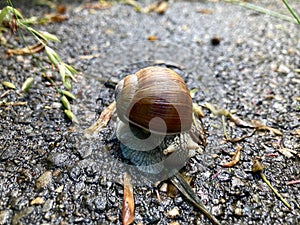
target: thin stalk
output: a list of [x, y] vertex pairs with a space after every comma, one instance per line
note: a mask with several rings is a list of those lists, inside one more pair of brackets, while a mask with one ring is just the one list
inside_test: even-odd
[[225, 117], [226, 116], [222, 115], [222, 123], [224, 136], [227, 141], [230, 140], [230, 139], [227, 133], [226, 125], [225, 121]]
[[267, 179], [265, 175], [262, 173], [260, 173], [261, 178], [263, 179], [265, 183], [269, 186], [278, 198], [290, 209], [292, 209], [292, 207], [290, 205], [283, 197], [271, 184]]
[[261, 13], [275, 17], [289, 22], [296, 23], [298, 22], [293, 18], [289, 16], [284, 15], [271, 10], [269, 10], [265, 8], [249, 3], [236, 0], [225, 0], [225, 2], [237, 4], [238, 5], [249, 9], [254, 10]]
[[286, 0], [282, 0], [282, 1], [285, 5], [289, 11], [293, 16], [296, 20], [299, 25], [300, 25], [300, 19], [296, 13], [290, 6], [287, 2]]

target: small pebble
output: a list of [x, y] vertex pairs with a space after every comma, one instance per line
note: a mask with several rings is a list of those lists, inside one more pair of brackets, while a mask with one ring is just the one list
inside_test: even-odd
[[51, 214], [52, 213], [49, 212], [45, 213], [44, 217], [46, 220], [50, 220], [51, 218]]
[[43, 198], [39, 197], [38, 197], [34, 199], [30, 202], [30, 205], [40, 205], [44, 203], [45, 202]]
[[217, 154], [213, 154], [212, 157], [214, 159], [218, 158], [220, 156]]
[[172, 221], [174, 222], [171, 222], [167, 225], [180, 225], [180, 223], [176, 221]]
[[47, 212], [52, 209], [53, 203], [54, 201], [51, 199], [47, 199], [49, 200], [46, 200], [43, 206], [42, 210], [43, 212]]
[[160, 188], [160, 190], [159, 188], [160, 192], [162, 192], [166, 193], [167, 192], [168, 184], [167, 183], [163, 183]]
[[57, 109], [61, 108], [62, 106], [62, 104], [58, 102], [54, 102], [52, 105], [52, 108]]
[[12, 225], [16, 225], [23, 224], [20, 220], [24, 217], [28, 216], [30, 214], [34, 211], [34, 207], [27, 207], [29, 208], [25, 208], [15, 214], [14, 215], [12, 219]]
[[232, 177], [232, 181], [231, 181], [232, 183], [232, 187], [237, 187], [244, 186], [245, 185], [243, 181], [240, 179], [236, 177]]
[[260, 199], [259, 195], [255, 194], [254, 194], [251, 199], [250, 202], [253, 203], [260, 203]]
[[273, 104], [273, 108], [278, 112], [285, 113], [287, 113], [287, 111], [286, 107], [282, 104], [278, 102], [276, 102]]
[[59, 169], [55, 170], [54, 170], [52, 174], [53, 177], [57, 177], [61, 172], [61, 170]]
[[118, 219], [119, 218], [115, 215], [111, 213], [106, 213], [106, 218], [111, 222], [116, 222]]
[[238, 216], [242, 216], [243, 213], [241, 208], [237, 208], [234, 210], [234, 214]]
[[37, 189], [42, 189], [46, 187], [50, 182], [51, 184], [52, 178], [52, 173], [51, 171], [47, 171], [43, 173], [36, 181], [35, 185]]
[[59, 186], [56, 190], [55, 188], [55, 192], [60, 193], [63, 191], [64, 185]]
[[68, 154], [64, 153], [60, 153], [54, 152], [56, 153], [52, 153], [47, 157], [49, 158], [47, 158], [50, 163], [54, 166], [58, 167], [62, 167], [67, 165], [69, 161], [69, 157]]
[[218, 203], [219, 205], [219, 200], [218, 199], [214, 199], [212, 200], [213, 204], [217, 205]]
[[281, 66], [280, 64], [277, 70], [277, 72], [286, 74], [290, 72], [290, 69], [285, 65], [281, 64]]
[[174, 207], [174, 208], [167, 212], [166, 214], [169, 218], [173, 219], [174, 218], [180, 214], [179, 211], [178, 207]]
[[2, 210], [4, 211], [0, 211], [0, 223], [1, 225], [8, 224], [9, 224], [8, 221], [9, 223], [8, 219], [9, 220], [11, 213], [11, 211], [9, 210]]
[[220, 44], [221, 40], [222, 39], [218, 37], [215, 37], [211, 38], [211, 45], [216, 46]]
[[20, 55], [16, 56], [17, 63], [18, 62], [24, 63], [24, 56]]
[[284, 217], [284, 214], [281, 210], [279, 213], [278, 211], [278, 216], [282, 218]]
[[179, 197], [176, 197], [174, 201], [176, 202], [174, 202], [176, 206], [180, 206], [183, 202], [183, 198], [181, 196], [177, 196]]
[[220, 205], [216, 206], [213, 206], [211, 210], [211, 213], [216, 216], [219, 216], [223, 214], [223, 211]]
[[226, 203], [226, 199], [222, 198], [221, 197], [221, 202], [222, 204]]
[[93, 153], [93, 149], [91, 148], [80, 148], [79, 147], [78, 152], [83, 159], [88, 157]]

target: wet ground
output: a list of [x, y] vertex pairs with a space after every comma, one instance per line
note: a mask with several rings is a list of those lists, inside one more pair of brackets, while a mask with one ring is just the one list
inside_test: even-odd
[[[103, 137], [108, 138], [114, 129], [112, 124], [99, 137], [99, 142], [83, 142], [80, 135], [82, 131], [94, 122], [102, 110], [113, 101], [113, 81], [146, 62], [152, 64], [158, 62], [181, 71], [190, 89], [198, 88], [193, 101], [201, 105], [207, 102], [234, 112], [245, 121], [257, 120], [266, 125], [281, 131], [283, 135], [279, 136], [267, 131], [258, 132], [238, 143], [224, 142], [221, 117], [215, 116], [205, 109], [204, 125], [207, 130], [207, 144], [203, 154], [197, 153], [182, 170], [192, 177], [192, 186], [208, 209], [224, 224], [300, 224], [299, 184], [287, 185], [288, 181], [300, 179], [300, 164], [299, 160], [300, 146], [299, 136], [300, 122], [300, 76], [297, 70], [300, 64], [299, 45], [300, 33], [297, 25], [228, 3], [212, 2], [189, 2], [180, 1], [171, 3], [164, 15], [138, 13], [130, 5], [116, 4], [107, 9], [99, 10], [84, 9], [79, 3], [67, 5], [69, 20], [40, 27], [56, 35], [62, 42], [50, 44], [62, 57], [64, 61], [73, 65], [80, 71], [72, 90], [77, 98], [72, 104], [72, 109], [80, 121], [80, 125], [73, 125], [64, 114], [59, 101], [60, 97], [48, 81], [43, 78], [34, 58], [29, 56], [4, 57], [5, 47], [1, 46], [0, 80], [14, 82], [18, 91], [27, 77], [34, 76], [34, 84], [28, 93], [24, 94], [0, 86], [1, 101], [12, 102], [28, 102], [26, 106], [1, 106], [0, 112], [0, 224], [121, 224], [121, 212], [123, 189], [118, 177], [122, 171], [122, 165], [103, 150]], [[182, 196], [168, 197], [164, 189], [159, 189], [160, 203], [152, 186], [143, 184], [135, 187], [135, 224], [209, 224], [208, 220]], [[258, 155], [265, 166], [264, 172], [271, 183], [291, 205], [293, 210], [289, 210], [260, 178], [251, 172], [252, 162]], [[227, 133], [231, 138], [240, 137], [251, 132], [251, 129], [239, 127], [227, 120]], [[242, 146], [242, 154], [240, 162], [232, 168], [221, 168], [223, 163], [231, 160], [230, 153], [235, 151], [238, 145]], [[26, 16], [34, 15], [37, 11], [42, 14], [52, 10], [44, 6], [31, 10], [21, 5]], [[286, 14], [286, 9], [279, 2], [262, 5]], [[17, 47], [25, 43], [20, 39], [11, 37], [8, 42]], [[290, 158], [281, 153], [282, 148], [294, 151]], [[168, 212], [178, 206], [179, 213], [173, 218]], [[54, 74], [49, 66], [45, 73]], [[157, 40], [149, 41], [149, 36], [155, 36]], [[57, 74], [56, 84], [62, 85]], [[202, 13], [196, 12], [202, 8]]]

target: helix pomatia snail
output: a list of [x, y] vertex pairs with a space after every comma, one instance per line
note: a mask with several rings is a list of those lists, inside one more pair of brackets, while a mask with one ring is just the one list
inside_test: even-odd
[[[197, 149], [199, 146], [192, 141], [188, 132], [192, 126], [193, 103], [189, 92], [183, 80], [177, 73], [170, 69], [161, 67], [146, 67], [120, 81], [116, 87], [116, 110], [119, 120], [117, 123], [117, 137], [121, 144], [123, 156], [129, 160], [143, 171], [148, 173], [157, 174], [163, 171], [181, 167], [190, 156], [189, 149]], [[172, 152], [173, 156], [167, 157], [168, 151]]]
[[108, 112], [104, 112], [98, 121], [87, 130], [94, 132], [100, 127], [107, 125], [102, 120], [116, 110], [118, 118], [116, 124], [116, 135], [120, 143], [121, 151], [125, 159], [129, 160], [139, 170], [148, 174], [153, 174], [157, 180], [161, 180], [169, 178], [176, 187], [199, 209], [208, 217], [213, 224], [220, 224], [214, 216], [204, 207], [199, 198], [192, 190], [178, 171], [191, 156], [190, 151], [200, 147], [193, 141], [189, 132], [196, 126], [194, 118], [194, 105], [188, 89], [183, 80], [177, 73], [170, 69], [162, 67], [146, 67], [133, 74], [126, 77], [117, 84], [115, 92], [116, 101], [109, 106]]

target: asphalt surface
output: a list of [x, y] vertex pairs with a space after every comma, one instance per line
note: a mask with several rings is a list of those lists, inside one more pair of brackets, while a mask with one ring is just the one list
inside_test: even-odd
[[[209, 110], [204, 109], [205, 116], [203, 122], [207, 132], [207, 145], [202, 153], [197, 153], [182, 170], [192, 177], [192, 186], [207, 208], [224, 224], [300, 224], [299, 183], [287, 185], [287, 181], [300, 180], [300, 164], [299, 160], [300, 146], [299, 132], [300, 126], [300, 76], [298, 71], [300, 63], [300, 34], [298, 25], [229, 3], [215, 2], [192, 2], [176, 1], [169, 4], [167, 11], [162, 15], [152, 12], [147, 14], [136, 12], [132, 6], [116, 3], [110, 8], [99, 10], [87, 9], [79, 2], [66, 4], [69, 20], [35, 27], [57, 35], [60, 43], [49, 43], [66, 63], [74, 65], [79, 72], [77, 76], [78, 83], [73, 83], [72, 91], [77, 99], [71, 102], [72, 111], [79, 119], [79, 125], [72, 124], [63, 112], [59, 95], [51, 84], [41, 76], [42, 72], [51, 74], [58, 87], [63, 87], [59, 77], [48, 64], [31, 56], [5, 56], [6, 47], [1, 45], [0, 80], [15, 83], [17, 90], [10, 90], [5, 86], [0, 87], [1, 102], [27, 102], [27, 106], [0, 106], [0, 224], [121, 224], [123, 190], [121, 176], [126, 169], [115, 157], [112, 144], [104, 142], [113, 138], [114, 128], [113, 121], [96, 139], [86, 140], [82, 137], [83, 130], [95, 122], [100, 112], [114, 100], [114, 82], [146, 65], [166, 65], [178, 71], [184, 78], [190, 89], [197, 89], [193, 101], [201, 105], [208, 103], [214, 104], [216, 108], [227, 108], [245, 121], [256, 121], [281, 131], [284, 135], [280, 136], [268, 131], [261, 131], [237, 143], [224, 141], [221, 116], [213, 116]], [[149, 184], [143, 183], [134, 187], [135, 205], [135, 224], [209, 224], [208, 220], [180, 194], [173, 198], [168, 196], [163, 188], [159, 188], [160, 202], [154, 188]], [[270, 182], [292, 206], [291, 211], [279, 200], [261, 178], [251, 172], [253, 160], [260, 156], [265, 167], [264, 173]], [[25, 16], [40, 15], [55, 11], [47, 6], [25, 5], [16, 1], [15, 6], [21, 8]], [[227, 134], [233, 138], [251, 133], [252, 129], [239, 127], [226, 119]], [[238, 145], [242, 146], [241, 159], [233, 168], [222, 168], [222, 164], [229, 161]], [[280, 1], [273, 4], [266, 2], [261, 6], [289, 15]], [[23, 39], [5, 33], [8, 43], [16, 48], [24, 46]], [[25, 78], [34, 76], [34, 82], [28, 93], [19, 93]], [[291, 158], [281, 152], [282, 148], [292, 150]], [[179, 214], [172, 216], [169, 212], [177, 206]], [[25, 40], [32, 44], [34, 40], [26, 34]], [[292, 6], [299, 9], [299, 3], [295, 1]], [[155, 41], [147, 40], [154, 35]], [[150, 2], [142, 2], [143, 7]], [[43, 68], [37, 66], [38, 61]], [[46, 56], [40, 53], [41, 58]]]

